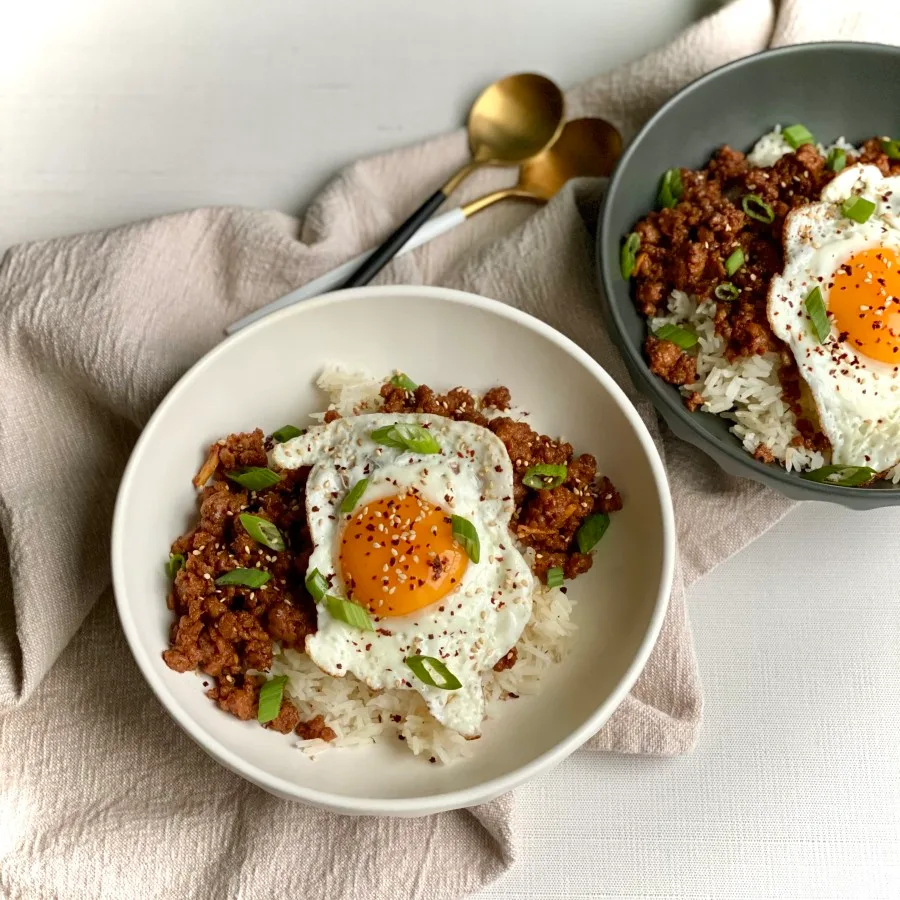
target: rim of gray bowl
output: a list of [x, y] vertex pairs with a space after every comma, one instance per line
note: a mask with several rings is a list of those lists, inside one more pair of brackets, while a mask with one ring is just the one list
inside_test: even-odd
[[[900, 504], [900, 485], [866, 489], [840, 487], [803, 479], [798, 475], [755, 460], [730, 433], [727, 440], [703, 428], [686, 408], [676, 388], [664, 383], [650, 372], [641, 352], [625, 335], [625, 328], [617, 304], [613, 301], [620, 276], [617, 259], [606, 260], [602, 248], [612, 227], [613, 202], [627, 167], [637, 148], [684, 97], [731, 71], [763, 64], [769, 59], [790, 55], [811, 56], [838, 51], [868, 52], [900, 57], [900, 48], [880, 43], [838, 41], [795, 45], [768, 50], [727, 63], [697, 78], [671, 96], [644, 125], [627, 146], [612, 175], [605, 196], [595, 243], [596, 261], [599, 274], [602, 302], [607, 319], [612, 325], [612, 335], [638, 385], [680, 439], [686, 440], [708, 455], [728, 473], [760, 482], [793, 499], [829, 501], [854, 509], [869, 509]], [[623, 236], [615, 235], [617, 246]]]

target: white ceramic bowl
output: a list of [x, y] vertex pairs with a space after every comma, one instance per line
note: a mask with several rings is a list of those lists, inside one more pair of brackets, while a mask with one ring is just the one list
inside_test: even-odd
[[[116, 505], [112, 542], [113, 579], [120, 619], [136, 661], [160, 700], [180, 726], [221, 764], [272, 793], [342, 813], [421, 815], [485, 802], [560, 762], [602, 726], [634, 683], [647, 660], [662, 625], [673, 573], [674, 523], [663, 466], [646, 429], [620, 388], [582, 349], [545, 324], [506, 305], [462, 292], [427, 287], [376, 287], [336, 293], [282, 311], [224, 341], [195, 365], [165, 398], [140, 437], [124, 475]], [[167, 585], [163, 567], [171, 541], [191, 524], [197, 507], [191, 481], [209, 444], [227, 433], [261, 427], [266, 433], [288, 422], [301, 424], [325, 403], [314, 382], [324, 363], [337, 361], [360, 365], [379, 375], [401, 368], [419, 382], [443, 389], [462, 384], [476, 390], [503, 383], [541, 431], [565, 436], [579, 451], [593, 453], [626, 502], [599, 546], [592, 570], [571, 584], [578, 630], [570, 654], [554, 668], [538, 695], [507, 703], [502, 717], [488, 722], [471, 758], [443, 767], [415, 758], [398, 742], [324, 753], [313, 761], [301, 754], [292, 739], [240, 721], [218, 710], [204, 695], [200, 676], [172, 672], [162, 660], [172, 615], [164, 604]]]

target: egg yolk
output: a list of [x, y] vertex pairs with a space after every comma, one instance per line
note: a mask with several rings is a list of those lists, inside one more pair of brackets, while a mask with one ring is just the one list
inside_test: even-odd
[[339, 559], [340, 569], [349, 597], [379, 617], [406, 615], [440, 600], [458, 586], [468, 563], [465, 551], [453, 538], [451, 516], [441, 508], [412, 493], [384, 497], [362, 505], [352, 514], [341, 535]]
[[855, 254], [832, 275], [827, 304], [842, 338], [862, 355], [893, 365], [900, 365], [900, 258], [895, 251], [885, 248], [871, 248]]

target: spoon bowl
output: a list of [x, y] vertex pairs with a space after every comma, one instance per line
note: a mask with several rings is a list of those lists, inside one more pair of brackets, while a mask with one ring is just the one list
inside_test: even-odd
[[544, 76], [530, 73], [524, 73], [507, 77], [489, 86], [476, 100], [470, 112], [468, 122], [469, 142], [474, 162], [482, 164], [515, 165], [538, 154], [557, 139], [563, 127], [564, 99], [558, 86]]
[[522, 163], [518, 180], [515, 186], [497, 191], [463, 206], [462, 211], [466, 218], [502, 200], [515, 198], [547, 203], [573, 177], [608, 177], [614, 169], [622, 150], [622, 139], [618, 131], [611, 123], [599, 118], [581, 118], [566, 123], [556, 141], [544, 151]]
[[517, 187], [545, 200], [549, 201], [570, 179], [581, 177], [610, 177], [621, 153], [622, 147], [621, 135], [611, 123], [599, 118], [579, 118], [566, 123], [558, 139], [553, 145], [534, 157], [523, 162]]

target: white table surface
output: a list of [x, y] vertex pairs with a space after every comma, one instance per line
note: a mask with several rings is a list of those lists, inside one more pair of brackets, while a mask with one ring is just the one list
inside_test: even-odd
[[[709, 0], [460, 0], [444, 4], [407, 0], [159, 0], [148, 4], [97, 0], [36, 0], [5, 5], [0, 39], [0, 246], [199, 205], [230, 203], [270, 206], [296, 213], [335, 170], [349, 160], [454, 127], [481, 85], [512, 70], [540, 69], [566, 85], [641, 54], [670, 36], [711, 5]], [[885, 898], [900, 898], [900, 551], [900, 511], [857, 514], [810, 503], [698, 585], [689, 602], [706, 697], [705, 727], [698, 750], [688, 758], [664, 760], [581, 754], [520, 791], [523, 846], [519, 865], [480, 898], [741, 898]]]

